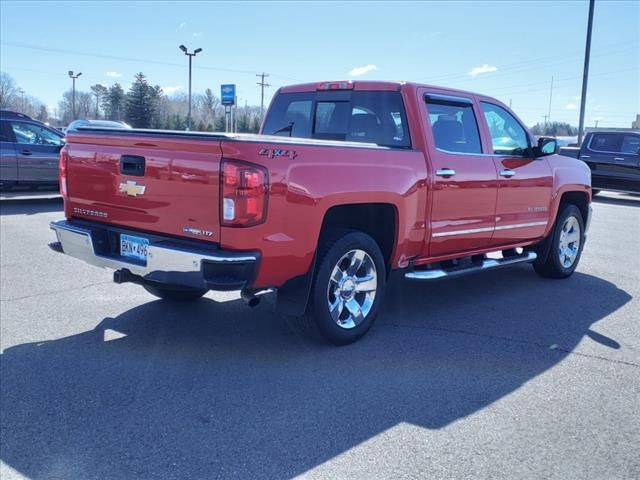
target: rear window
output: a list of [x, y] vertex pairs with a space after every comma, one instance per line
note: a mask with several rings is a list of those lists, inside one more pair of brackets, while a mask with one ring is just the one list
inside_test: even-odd
[[398, 92], [364, 91], [329, 91], [280, 94], [275, 98], [267, 115], [262, 133], [272, 135], [370, 143], [397, 148], [409, 148], [411, 144], [407, 127], [405, 111], [401, 96]]

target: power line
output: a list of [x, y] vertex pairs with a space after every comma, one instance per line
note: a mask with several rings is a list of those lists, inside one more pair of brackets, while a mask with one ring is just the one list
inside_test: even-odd
[[[2, 45], [41, 51], [83, 56], [106, 59], [157, 65], [169, 66], [183, 68], [183, 64], [154, 60], [103, 54], [86, 52], [75, 50], [45, 47], [37, 45], [14, 42], [2, 42]], [[194, 66], [194, 69], [216, 71], [249, 75], [254, 75], [255, 71], [222, 68], [203, 65]], [[278, 74], [272, 74], [273, 76], [294, 81], [301, 81], [301, 80]]]

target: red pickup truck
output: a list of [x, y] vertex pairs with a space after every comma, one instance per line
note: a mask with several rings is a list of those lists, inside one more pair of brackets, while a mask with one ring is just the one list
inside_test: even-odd
[[427, 282], [530, 261], [538, 274], [561, 279], [572, 274], [580, 259], [590, 218], [591, 190], [589, 169], [582, 161], [557, 155], [555, 139], [541, 138], [537, 142], [519, 119], [500, 101], [473, 93], [412, 83], [355, 81], [306, 84], [281, 88], [273, 99], [259, 135], [85, 128], [69, 133], [60, 157], [60, 181], [66, 219], [50, 224], [58, 237], [51, 248], [98, 266], [114, 269], [115, 282], [136, 282], [161, 299], [191, 301], [211, 290], [239, 290], [249, 305], [256, 305], [261, 290], [276, 289], [278, 311], [314, 319], [320, 333], [330, 342], [343, 344], [355, 341], [367, 332], [380, 310], [390, 271], [401, 270], [408, 279]]

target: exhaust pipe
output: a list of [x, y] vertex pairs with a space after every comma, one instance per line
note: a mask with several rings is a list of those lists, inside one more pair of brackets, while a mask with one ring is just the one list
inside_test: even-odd
[[246, 303], [248, 306], [253, 308], [257, 306], [260, 302], [260, 297], [256, 296], [255, 291], [248, 289], [242, 289], [240, 293], [241, 297]]

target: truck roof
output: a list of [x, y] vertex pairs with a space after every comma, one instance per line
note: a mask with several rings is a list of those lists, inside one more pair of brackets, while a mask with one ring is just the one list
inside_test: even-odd
[[383, 81], [361, 80], [342, 80], [340, 81], [318, 82], [297, 84], [284, 86], [279, 89], [279, 93], [312, 92], [318, 90], [319, 85], [323, 84], [348, 83], [352, 83], [355, 91], [361, 90], [388, 91], [398, 91], [403, 87], [408, 87], [412, 89], [421, 88], [430, 88], [459, 94], [463, 94], [486, 98], [491, 98], [484, 95], [473, 92], [447, 87], [415, 82], [399, 81]]

